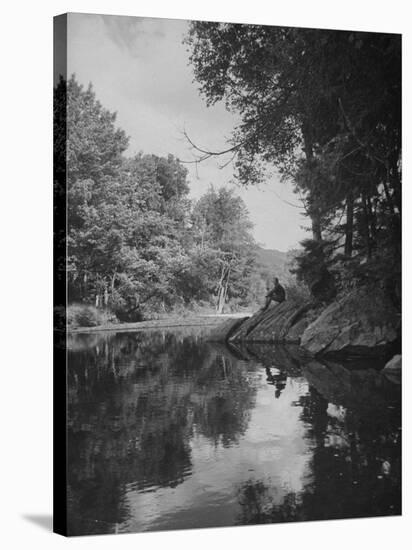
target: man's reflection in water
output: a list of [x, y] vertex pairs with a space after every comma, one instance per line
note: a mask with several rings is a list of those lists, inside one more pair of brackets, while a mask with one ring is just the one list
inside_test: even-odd
[[275, 374], [272, 373], [271, 368], [267, 366], [265, 367], [267, 378], [267, 383], [274, 385], [276, 389], [275, 392], [275, 398], [279, 398], [284, 388], [286, 387], [287, 375], [281, 371], [277, 369]]

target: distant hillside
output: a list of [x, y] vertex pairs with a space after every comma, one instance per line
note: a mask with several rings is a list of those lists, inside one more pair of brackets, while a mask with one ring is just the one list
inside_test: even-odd
[[289, 275], [286, 265], [287, 261], [287, 253], [279, 251], [275, 249], [265, 249], [258, 246], [256, 251], [257, 257], [258, 270], [264, 279], [271, 282], [271, 279], [276, 275], [281, 281]]

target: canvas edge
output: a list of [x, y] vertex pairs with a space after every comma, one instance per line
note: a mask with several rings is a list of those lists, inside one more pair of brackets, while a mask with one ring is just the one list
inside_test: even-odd
[[[53, 532], [68, 537], [67, 512], [67, 356], [66, 321], [67, 291], [66, 257], [67, 227], [66, 188], [66, 122], [67, 108], [66, 97], [61, 107], [59, 121], [56, 114], [57, 103], [54, 97], [53, 132], [53, 243], [53, 399]], [[67, 81], [67, 13], [53, 17], [53, 68], [54, 84], [58, 83], [60, 76]], [[60, 152], [55, 145], [60, 137]]]

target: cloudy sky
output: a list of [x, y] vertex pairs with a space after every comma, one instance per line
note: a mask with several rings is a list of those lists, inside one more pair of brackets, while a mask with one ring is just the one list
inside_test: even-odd
[[[182, 41], [189, 24], [183, 20], [146, 19], [131, 17], [70, 14], [68, 18], [68, 74], [75, 73], [79, 82], [87, 86], [91, 82], [99, 99], [106, 108], [117, 112], [117, 123], [130, 137], [129, 156], [140, 151], [162, 155], [173, 154], [182, 160], [194, 159], [189, 146], [182, 134], [184, 128], [197, 144], [216, 151], [223, 147], [236, 122], [235, 116], [225, 110], [222, 104], [207, 108], [193, 80], [192, 70], [188, 63], [188, 53]], [[300, 210], [287, 203], [298, 204], [290, 187], [273, 177], [267, 184], [246, 189], [236, 186], [237, 193], [243, 198], [249, 210], [256, 240], [263, 246], [284, 251], [294, 246], [307, 235], [301, 226], [307, 224]], [[197, 167], [188, 164], [191, 196], [196, 199], [205, 192], [210, 184], [234, 186], [232, 165], [220, 169], [221, 160], [211, 159]]]

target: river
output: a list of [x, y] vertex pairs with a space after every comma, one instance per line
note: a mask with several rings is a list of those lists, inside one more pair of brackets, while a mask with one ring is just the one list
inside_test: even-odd
[[349, 366], [334, 362], [319, 362], [301, 355], [298, 348], [290, 347], [255, 345], [237, 349], [207, 342], [205, 329], [161, 330], [130, 333], [77, 334], [69, 336], [68, 401], [68, 522], [70, 535], [127, 532], [388, 515], [401, 513], [401, 433], [400, 386], [390, 381], [370, 362]]

